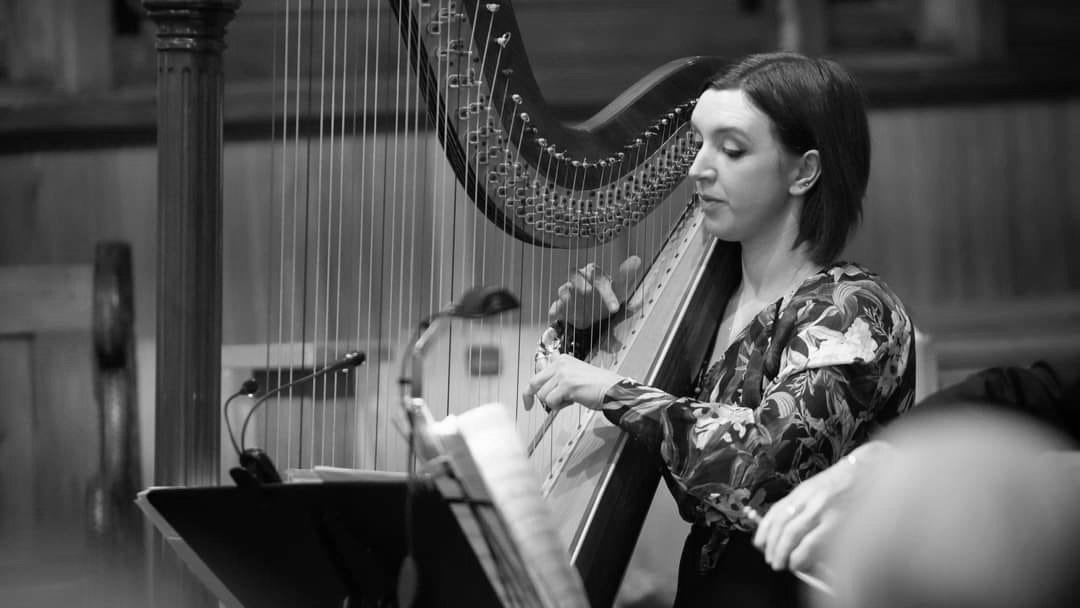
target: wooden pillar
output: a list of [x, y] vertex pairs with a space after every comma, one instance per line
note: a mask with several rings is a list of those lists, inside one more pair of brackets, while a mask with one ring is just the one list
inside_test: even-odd
[[[156, 400], [154, 484], [161, 485], [216, 485], [219, 481], [222, 272], [222, 154], [223, 58], [225, 29], [240, 4], [239, 0], [144, 0], [148, 15], [157, 24], [158, 88], [158, 241]], [[213, 605], [207, 593], [185, 571], [170, 549], [155, 550], [153, 598], [156, 606]]]
[[158, 27], [158, 283], [155, 484], [204, 485], [218, 483], [220, 419], [220, 394], [222, 210], [222, 121], [223, 87], [222, 58], [225, 27], [238, 5], [238, 0], [147, 0], [144, 4]]
[[778, 47], [784, 50], [795, 51], [813, 56], [824, 53], [827, 46], [827, 22], [826, 15], [827, 7], [824, 0], [779, 0], [777, 7], [778, 19]]

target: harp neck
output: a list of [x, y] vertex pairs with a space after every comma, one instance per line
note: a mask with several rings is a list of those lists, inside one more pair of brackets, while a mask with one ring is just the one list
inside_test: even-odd
[[673, 61], [653, 71], [588, 120], [576, 125], [563, 122], [546, 102], [528, 60], [521, 31], [510, 2], [483, 3], [469, 0], [439, 8], [426, 1], [393, 4], [436, 130], [458, 178], [491, 221], [523, 241], [554, 247], [586, 246], [610, 241], [651, 212], [683, 179], [696, 151], [686, 128], [694, 100], [708, 78], [727, 63], [716, 57], [694, 57]]

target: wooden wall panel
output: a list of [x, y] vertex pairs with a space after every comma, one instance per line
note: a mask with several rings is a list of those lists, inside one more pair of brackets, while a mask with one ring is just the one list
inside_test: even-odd
[[36, 517], [38, 526], [62, 533], [67, 540], [88, 537], [87, 493], [91, 481], [99, 472], [99, 410], [92, 388], [92, 345], [90, 332], [51, 332], [39, 334], [35, 339], [34, 366], [34, 444]]
[[87, 493], [99, 467], [98, 409], [92, 392], [90, 334], [86, 331], [36, 331], [28, 327], [27, 333], [0, 335], [0, 457], [5, 464], [0, 475], [0, 560], [4, 575], [0, 580], [0, 595], [7, 605], [79, 605], [96, 607], [110, 605], [101, 577], [101, 555], [93, 551]]
[[1076, 215], [1078, 185], [1075, 167], [1077, 101], [1058, 101], [873, 111], [871, 118], [873, 166], [863, 224], [845, 256], [863, 262], [883, 275], [906, 301], [927, 305], [989, 298], [1034, 297], [1080, 290], [1074, 267], [1078, 253], [1074, 235], [1080, 226]]
[[132, 244], [134, 277], [136, 288], [136, 323], [139, 336], [150, 336], [154, 332], [156, 231], [156, 151], [148, 146], [87, 151], [43, 152], [19, 156], [0, 156], [0, 183], [5, 184], [0, 197], [0, 264], [92, 264], [95, 244], [103, 240], [125, 240]]
[[[971, 145], [964, 146], [960, 180], [969, 195], [956, 201], [960, 211], [958, 216], [969, 247], [963, 251], [979, 252], [975, 263], [968, 264], [970, 276], [973, 280], [973, 297], [989, 297], [996, 293], [1013, 293], [1013, 275], [1001, 273], [1001, 269], [1008, 267], [1013, 248], [1008, 213], [1008, 205], [1012, 199], [1008, 191], [997, 180], [987, 179], [988, 175], [1006, 175], [1008, 170], [1008, 133], [1002, 128], [986, 128], [996, 122], [997, 108], [976, 108], [962, 115], [957, 137], [960, 141], [981, 142], [979, 146]], [[978, 218], [978, 221], [965, 221], [965, 218]]]
[[[775, 16], [765, 2], [754, 8], [744, 3], [697, 0], [667, 0], [660, 11], [652, 0], [519, 0], [513, 5], [533, 67], [547, 99], [563, 106], [596, 106], [599, 100], [610, 100], [658, 65], [674, 58], [707, 54], [730, 57], [776, 48]], [[331, 4], [325, 14], [317, 2], [297, 19], [296, 10], [307, 3], [291, 3], [290, 40], [295, 43], [299, 22], [303, 39], [327, 40], [327, 47], [332, 47], [335, 23], [339, 32], [337, 47], [344, 48], [345, 13], [349, 14], [350, 51], [361, 54], [364, 44], [372, 56], [376, 47], [376, 30], [381, 30], [377, 47], [382, 61], [392, 70], [399, 48], [391, 13], [385, 3], [341, 2], [337, 7], [336, 18]], [[279, 8], [254, 2], [243, 5], [234, 24], [230, 25], [228, 58], [230, 83], [252, 83], [269, 81], [276, 68], [279, 79], [285, 68], [283, 58], [268, 62], [267, 53], [274, 36], [283, 37]], [[317, 60], [300, 65], [301, 77], [312, 71], [318, 81], [322, 67]], [[295, 79], [296, 66], [289, 66], [289, 71]]]
[[[1077, 170], [1080, 165], [1080, 103], [1061, 103], [1063, 120], [1058, 136], [1063, 141], [1062, 154], [1067, 180], [1061, 189], [1061, 195], [1059, 199], [1066, 210], [1064, 217], [1065, 224], [1072, 229], [1080, 225], [1080, 177]], [[1068, 266], [1068, 282], [1070, 286], [1080, 285], [1080, 258], [1072, 248], [1067, 254]], [[1069, 238], [1065, 241], [1070, 244], [1074, 243], [1074, 238]], [[1074, 231], [1069, 235], [1075, 235]]]
[[31, 548], [34, 538], [33, 502], [27, 498], [33, 495], [33, 434], [32, 409], [27, 405], [33, 402], [32, 369], [32, 339], [26, 336], [2, 336], [0, 340], [0, 386], [5, 387], [0, 399], [0, 456], [5, 464], [0, 473], [0, 557], [5, 562], [15, 562]]

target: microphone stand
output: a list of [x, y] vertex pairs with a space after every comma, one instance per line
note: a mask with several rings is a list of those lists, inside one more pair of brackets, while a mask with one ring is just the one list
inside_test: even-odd
[[312, 373], [274, 388], [258, 399], [247, 413], [241, 426], [240, 440], [238, 448], [228, 417], [228, 407], [232, 400], [242, 394], [252, 394], [255, 388], [252, 380], [245, 382], [241, 390], [228, 399], [223, 409], [231, 441], [238, 453], [239, 467], [230, 468], [230, 475], [239, 487], [245, 487], [267, 483], [281, 483], [281, 478], [270, 458], [261, 448], [245, 448], [246, 430], [256, 411], [271, 398], [287, 390], [335, 372], [346, 372], [364, 363], [366, 356], [362, 351], [350, 351], [342, 358]]
[[429, 459], [437, 455], [438, 448], [427, 440], [422, 431], [433, 419], [422, 396], [423, 376], [422, 366], [426, 347], [440, 333], [448, 315], [443, 311], [425, 320], [419, 325], [410, 348], [404, 354], [402, 360], [399, 381], [401, 392], [400, 396], [408, 427], [410, 453], [409, 464], [411, 470], [416, 441], [417, 430], [421, 430], [420, 456], [425, 459]]
[[405, 555], [399, 568], [398, 579], [398, 605], [404, 608], [411, 608], [418, 594], [420, 578], [414, 548], [413, 525], [413, 507], [417, 478], [415, 462], [418, 450], [422, 459], [428, 460], [437, 456], [440, 450], [435, 442], [425, 431], [434, 421], [422, 396], [422, 362], [425, 348], [440, 331], [451, 307], [424, 320], [418, 327], [411, 345], [402, 356], [399, 383], [401, 391], [401, 404], [406, 418], [408, 450], [405, 502]]
[[422, 458], [429, 460], [438, 456], [440, 451], [436, 441], [424, 430], [434, 421], [422, 396], [422, 366], [425, 349], [441, 331], [447, 318], [482, 318], [519, 307], [517, 299], [509, 292], [500, 288], [480, 287], [466, 292], [458, 303], [453, 304], [424, 320], [418, 327], [411, 347], [403, 354], [399, 382], [401, 390], [401, 401], [408, 425], [408, 468], [405, 513], [406, 554], [399, 569], [398, 604], [404, 608], [411, 607], [416, 598], [420, 579], [414, 554], [412, 527], [413, 501], [416, 480], [415, 463], [418, 448]]

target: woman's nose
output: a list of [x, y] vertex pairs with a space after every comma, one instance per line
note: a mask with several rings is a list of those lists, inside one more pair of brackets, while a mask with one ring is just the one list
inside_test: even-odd
[[710, 181], [715, 178], [715, 173], [708, 165], [705, 152], [703, 147], [696, 155], [693, 162], [690, 167], [687, 174], [690, 179], [696, 181]]

